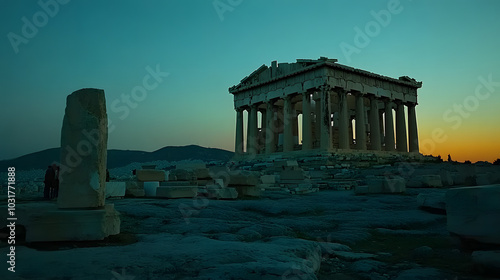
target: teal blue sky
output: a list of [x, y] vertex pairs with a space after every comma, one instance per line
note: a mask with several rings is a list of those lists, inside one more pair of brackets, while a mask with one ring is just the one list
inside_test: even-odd
[[[2, 98], [0, 105], [1, 132], [0, 159], [12, 158], [28, 153], [59, 146], [66, 96], [75, 90], [88, 87], [105, 89], [109, 118], [113, 126], [108, 143], [109, 148], [153, 151], [164, 146], [192, 144], [234, 150], [235, 114], [229, 88], [263, 64], [269, 65], [271, 61], [293, 62], [298, 58], [316, 59], [322, 56], [337, 58], [339, 63], [396, 78], [405, 74], [422, 82], [417, 109], [421, 147], [423, 141], [431, 139], [423, 152], [446, 155], [450, 153], [459, 159], [485, 160], [500, 157], [500, 85], [493, 85], [488, 97], [469, 106], [469, 114], [458, 125], [457, 112], [450, 113], [447, 120], [443, 115], [472, 96], [482, 77], [500, 83], [500, 21], [498, 17], [500, 2], [495, 0], [412, 1], [408, 0], [328, 1], [219, 0], [215, 1], [60, 1], [52, 0], [30, 1], [5, 1], [0, 1], [1, 32], [0, 49], [2, 56], [0, 75]], [[148, 73], [147, 67], [167, 73], [141, 100], [129, 105], [121, 98], [143, 83], [143, 79]], [[435, 129], [441, 129], [448, 138], [438, 141], [432, 138]], [[368, 34], [369, 41], [357, 42], [357, 28]], [[35, 26], [37, 32], [22, 34], [28, 29], [23, 18]], [[342, 46], [357, 48], [348, 56]], [[379, 22], [374, 14], [384, 15], [391, 14]], [[39, 3], [49, 3], [47, 13]]]

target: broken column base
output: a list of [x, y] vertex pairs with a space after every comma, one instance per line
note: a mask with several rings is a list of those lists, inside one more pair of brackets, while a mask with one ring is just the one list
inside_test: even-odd
[[58, 209], [56, 205], [51, 203], [38, 203], [34, 205], [27, 204], [20, 209], [18, 223], [23, 225], [26, 230], [26, 242], [74, 241], [84, 241], [101, 240], [111, 235], [115, 235], [120, 233], [120, 215], [114, 208], [114, 204], [107, 204], [101, 208], [93, 209]]

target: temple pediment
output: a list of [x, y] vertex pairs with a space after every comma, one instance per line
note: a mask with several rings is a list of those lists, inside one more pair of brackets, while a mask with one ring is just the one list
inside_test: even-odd
[[276, 61], [271, 62], [270, 67], [264, 64], [247, 76], [242, 79], [240, 83], [229, 88], [229, 92], [234, 94], [235, 93], [242, 90], [258, 86], [275, 81], [303, 73], [317, 69], [321, 67], [325, 66], [334, 71], [330, 71], [330, 76], [337, 78], [340, 77], [347, 81], [352, 80], [352, 81], [364, 79], [365, 78], [402, 85], [414, 88], [420, 88], [422, 84], [414, 79], [407, 76], [402, 76], [397, 79], [381, 75], [364, 70], [355, 68], [337, 63], [337, 59], [330, 59], [326, 57], [321, 57], [318, 59], [298, 59], [293, 63], [279, 63]]

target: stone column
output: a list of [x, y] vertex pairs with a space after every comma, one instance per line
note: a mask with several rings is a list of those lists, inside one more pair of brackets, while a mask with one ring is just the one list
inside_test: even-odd
[[267, 123], [266, 125], [267, 116], [266, 118], [267, 112], [267, 111], [268, 110], [265, 109], [261, 110], [261, 126], [259, 136], [258, 149], [258, 153], [264, 153], [265, 151], [266, 131]]
[[257, 151], [257, 105], [253, 103], [250, 107], [248, 117], [247, 138], [247, 153], [251, 155], [255, 155]]
[[418, 132], [416, 114], [415, 109], [415, 105], [417, 104], [411, 103], [409, 104], [408, 105], [408, 125], [409, 147], [409, 151], [419, 153]]
[[407, 152], [407, 143], [406, 124], [404, 110], [404, 105], [401, 101], [397, 102], [396, 117], [396, 145], [397, 151], [403, 152]]
[[386, 100], [385, 103], [385, 150], [388, 151], [394, 151], [395, 147], [394, 133], [393, 114], [392, 112], [393, 104], [390, 100]]
[[360, 93], [356, 93], [355, 98], [356, 98], [355, 103], [356, 101], [356, 117], [355, 115], [356, 121], [356, 148], [359, 150], [365, 150], [367, 149], [366, 142], [366, 132], [365, 113], [364, 98], [362, 94]]
[[354, 116], [350, 114], [349, 117], [349, 144], [350, 148], [355, 148], [357, 147], [353, 146], [354, 144], [354, 135], [353, 137], [354, 128], [353, 124]]
[[293, 151], [293, 109], [291, 100], [291, 96], [286, 96], [284, 100], [284, 122], [283, 143], [283, 152], [288, 152]]
[[320, 103], [321, 109], [320, 107], [321, 112], [320, 117], [320, 145], [321, 149], [331, 150], [332, 146], [332, 134], [331, 119], [330, 90], [330, 86], [322, 86], [320, 90]]
[[276, 134], [275, 132], [276, 128], [274, 122], [274, 106], [272, 101], [268, 101], [267, 104], [266, 123], [267, 123], [266, 127], [265, 136], [266, 137], [265, 144], [266, 142], [265, 150], [266, 154], [269, 154], [275, 152], [276, 146]]
[[317, 98], [319, 99], [315, 99], [315, 105], [314, 110], [315, 116], [314, 129], [314, 133], [313, 148], [318, 147], [320, 146], [321, 130], [321, 99]]
[[378, 100], [375, 96], [371, 96], [370, 99], [370, 134], [371, 150], [380, 150], [381, 148], [380, 135], [379, 112], [378, 105]]
[[243, 154], [243, 144], [244, 146], [243, 139], [243, 109], [239, 108], [236, 108], [236, 131], [235, 148], [235, 152], [238, 156], [239, 155]]
[[88, 88], [75, 91], [67, 97], [65, 113], [61, 133], [61, 168], [59, 177], [60, 183], [57, 203], [59, 208], [95, 208], [105, 206], [105, 187], [107, 156], [107, 142], [108, 138], [106, 105], [104, 91], [99, 89], [92, 89]]
[[337, 90], [339, 99], [339, 149], [350, 149], [349, 136], [349, 117], [348, 112], [347, 93], [344, 89]]
[[311, 104], [310, 93], [306, 92], [304, 92], [302, 98], [303, 96], [302, 105], [302, 150], [308, 150], [312, 149], [312, 133], [311, 110]]
[[295, 103], [292, 102], [292, 118], [293, 144], [294, 146], [299, 144], [298, 125], [298, 113], [296, 109], [295, 108]]
[[379, 111], [379, 118], [380, 132], [380, 136], [381, 150], [383, 150], [383, 146], [385, 145], [385, 139], [384, 122], [384, 116], [383, 118], [384, 109], [380, 110]]

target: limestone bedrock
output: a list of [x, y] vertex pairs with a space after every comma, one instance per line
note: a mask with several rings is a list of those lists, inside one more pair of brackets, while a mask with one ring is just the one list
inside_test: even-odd
[[104, 90], [87, 88], [72, 92], [67, 99], [61, 134], [61, 164], [58, 208], [93, 208], [105, 206], [105, 186], [107, 151], [107, 117]]

